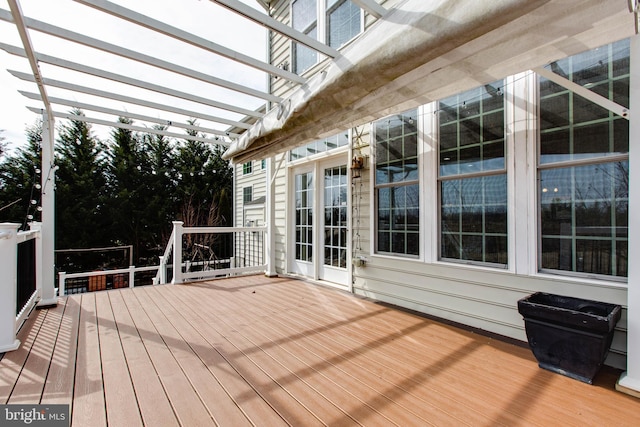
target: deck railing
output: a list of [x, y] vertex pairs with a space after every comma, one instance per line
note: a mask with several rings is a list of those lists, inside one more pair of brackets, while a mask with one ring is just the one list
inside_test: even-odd
[[182, 222], [175, 221], [173, 225], [173, 231], [165, 252], [160, 261], [160, 267], [155, 279], [155, 283], [181, 283], [185, 281], [197, 281], [248, 273], [262, 272], [266, 271], [265, 240], [266, 227], [184, 227]]
[[61, 272], [58, 275], [58, 287], [59, 295], [66, 295], [80, 293], [147, 285], [153, 284], [153, 277], [156, 270], [158, 270], [159, 266], [137, 267], [131, 266], [127, 268], [110, 270], [102, 270], [90, 272], [71, 273]]
[[40, 298], [42, 282], [42, 278], [38, 277], [38, 261], [41, 257], [41, 244], [39, 246], [40, 230], [18, 232], [19, 224], [3, 223], [0, 226], [0, 269], [2, 276], [0, 283], [2, 298], [0, 298], [0, 353], [17, 349], [19, 345], [16, 334], [28, 315]]

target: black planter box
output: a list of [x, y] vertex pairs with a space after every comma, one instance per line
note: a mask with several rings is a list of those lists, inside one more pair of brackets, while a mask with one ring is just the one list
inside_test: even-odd
[[540, 367], [590, 384], [606, 358], [613, 337], [614, 329], [621, 316], [621, 307], [617, 305], [582, 299], [538, 292], [518, 301], [518, 311], [523, 316], [529, 345]]

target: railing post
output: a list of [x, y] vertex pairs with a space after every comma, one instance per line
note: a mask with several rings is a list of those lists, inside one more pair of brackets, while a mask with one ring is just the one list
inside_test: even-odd
[[35, 257], [35, 267], [36, 289], [38, 293], [37, 298], [42, 300], [43, 290], [42, 263], [43, 256], [42, 233], [42, 223], [34, 221], [30, 223], [30, 229], [39, 233], [36, 238]]
[[0, 292], [2, 296], [0, 299], [0, 353], [15, 350], [20, 346], [20, 341], [16, 339], [17, 271], [17, 231], [20, 224], [6, 223], [0, 223], [0, 266], [3, 277], [0, 283]]
[[65, 294], [65, 288], [66, 272], [59, 272], [59, 288], [58, 292], [60, 296], [64, 296]]
[[135, 266], [130, 266], [129, 269], [129, 286], [130, 288], [134, 288], [135, 272]]
[[[159, 282], [161, 284], [165, 284], [166, 282], [166, 267], [165, 258], [164, 256], [160, 256], [159, 267]], [[154, 283], [157, 284], [159, 284], [158, 283]]]
[[175, 284], [183, 282], [182, 273], [182, 249], [183, 221], [173, 221], [173, 278], [171, 283]]

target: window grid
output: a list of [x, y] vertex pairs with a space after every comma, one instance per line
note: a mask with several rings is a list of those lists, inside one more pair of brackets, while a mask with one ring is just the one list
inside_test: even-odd
[[495, 264], [505, 267], [508, 263], [507, 230], [507, 179], [505, 167], [504, 108], [504, 81], [498, 81], [447, 98], [439, 102], [439, 185], [440, 207], [440, 257], [444, 259]]
[[[564, 88], [541, 77], [539, 84], [540, 96], [539, 194], [540, 206], [540, 269], [611, 276], [626, 277], [628, 264], [628, 156], [629, 144], [628, 121]], [[560, 75], [626, 107], [629, 102], [629, 40], [624, 40], [552, 63], [548, 68]]]
[[294, 187], [295, 195], [295, 230], [295, 259], [302, 261], [311, 262], [313, 253], [313, 224], [312, 220], [313, 210], [313, 172], [307, 172], [295, 176], [295, 183]]
[[[361, 32], [362, 24], [362, 15], [361, 8], [350, 0], [301, 0], [294, 0], [291, 4], [291, 24], [293, 28], [315, 39], [322, 41], [332, 47], [338, 49]], [[293, 72], [300, 74], [317, 63], [319, 59], [318, 52], [300, 43], [292, 42]]]
[[414, 256], [420, 256], [419, 243], [420, 239], [419, 218], [419, 182], [417, 140], [417, 110], [412, 110], [405, 113], [380, 120], [374, 124], [376, 165], [375, 170], [375, 193], [377, 209], [376, 234], [376, 252]]
[[253, 189], [250, 185], [250, 187], [243, 187], [243, 201], [244, 203], [251, 202], [253, 199]]
[[243, 175], [251, 174], [253, 169], [252, 167], [253, 165], [251, 161], [250, 161], [243, 164]]
[[325, 211], [324, 230], [325, 237], [324, 250], [324, 264], [335, 267], [346, 268], [347, 248], [347, 166], [341, 166], [333, 168], [326, 169], [324, 179], [324, 207]]

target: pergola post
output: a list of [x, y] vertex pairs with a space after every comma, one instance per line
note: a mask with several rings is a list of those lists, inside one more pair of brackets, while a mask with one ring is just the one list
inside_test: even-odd
[[274, 277], [278, 275], [275, 266], [275, 201], [275, 174], [278, 170], [274, 170], [274, 157], [269, 157], [266, 162], [266, 177], [267, 181], [266, 204], [266, 221], [267, 229], [265, 243], [266, 270], [264, 274], [268, 277]]
[[630, 168], [629, 175], [630, 186], [629, 190], [628, 231], [628, 256], [627, 337], [627, 370], [622, 375], [615, 387], [620, 391], [640, 397], [640, 265], [635, 262], [640, 256], [640, 224], [632, 220], [640, 215], [640, 187], [633, 183], [640, 183], [640, 39], [637, 35], [631, 38], [630, 90], [629, 151], [629, 164], [635, 166]]
[[41, 298], [37, 306], [39, 309], [57, 305], [57, 298], [55, 288], [56, 281], [55, 274], [55, 177], [56, 167], [54, 163], [54, 124], [52, 116], [44, 112], [43, 117], [43, 123], [41, 149], [41, 205], [42, 209], [41, 240], [42, 256], [40, 260], [41, 277], [36, 280], [42, 284], [41, 291]]

